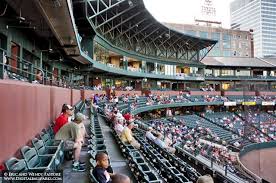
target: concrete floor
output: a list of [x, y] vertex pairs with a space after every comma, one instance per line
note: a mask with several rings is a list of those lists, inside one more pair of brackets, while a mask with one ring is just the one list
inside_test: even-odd
[[[111, 131], [110, 127], [106, 125], [105, 121], [100, 117], [99, 116], [99, 121], [101, 126], [105, 141], [105, 144], [109, 153], [111, 164], [112, 167], [115, 173], [119, 173], [124, 174], [130, 177], [133, 183], [137, 183], [136, 182], [127, 164], [127, 161], [123, 156], [111, 132]], [[82, 148], [80, 160], [83, 162], [86, 162], [86, 172], [76, 172], [72, 171], [72, 161], [66, 161], [62, 164], [61, 168], [63, 171], [63, 182], [68, 183], [90, 183], [89, 172], [90, 168], [89, 161], [90, 158], [87, 152], [89, 148]], [[88, 119], [84, 121], [87, 130], [89, 129], [88, 126], [90, 123], [90, 119]], [[83, 113], [88, 116], [88, 110], [87, 110]]]
[[[88, 148], [82, 148], [80, 159], [81, 162], [85, 162], [86, 164], [86, 171], [84, 172], [78, 172], [72, 171], [72, 161], [64, 161], [64, 162], [61, 167], [61, 168], [63, 171], [63, 182], [66, 183], [90, 183], [89, 172], [90, 167], [89, 162], [89, 158], [90, 158], [87, 152], [88, 150]], [[90, 119], [85, 119], [84, 122], [86, 129], [89, 129], [88, 126], [90, 123]], [[87, 117], [88, 115], [88, 110], [87, 109], [84, 113]]]
[[102, 118], [103, 117], [98, 117], [99, 122], [101, 126], [105, 141], [105, 144], [106, 146], [110, 157], [111, 165], [115, 173], [119, 173], [124, 174], [130, 177], [133, 183], [135, 183], [136, 182], [131, 171], [130, 170], [128, 164], [127, 166], [127, 161], [123, 156], [119, 147], [116, 142], [114, 136], [113, 138], [112, 132], [110, 128], [105, 122]]

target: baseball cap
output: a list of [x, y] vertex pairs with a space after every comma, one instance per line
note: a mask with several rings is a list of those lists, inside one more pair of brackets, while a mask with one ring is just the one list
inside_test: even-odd
[[82, 113], [79, 113], [75, 114], [74, 122], [75, 121], [83, 121], [84, 119], [84, 115]]
[[63, 111], [68, 110], [73, 110], [73, 107], [72, 106], [67, 104], [63, 104], [62, 109]]

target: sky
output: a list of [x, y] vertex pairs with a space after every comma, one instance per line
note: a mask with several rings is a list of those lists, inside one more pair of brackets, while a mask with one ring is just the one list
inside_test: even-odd
[[[200, 17], [201, 15], [201, 5], [203, 0], [144, 0], [146, 7], [157, 20], [161, 22], [175, 23], [190, 24], [194, 24], [194, 21], [195, 17]], [[230, 2], [235, 1], [233, 0], [213, 0], [214, 7], [216, 8], [216, 16], [214, 19], [217, 21], [221, 21], [222, 23], [222, 27], [229, 28], [230, 26]]]

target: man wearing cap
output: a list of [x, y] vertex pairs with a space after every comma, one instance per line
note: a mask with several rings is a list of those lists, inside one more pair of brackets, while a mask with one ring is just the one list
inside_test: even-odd
[[59, 117], [55, 120], [55, 124], [53, 130], [55, 134], [59, 131], [60, 128], [68, 122], [68, 118], [73, 115], [73, 107], [69, 105], [65, 104], [62, 107], [62, 112]]
[[131, 122], [126, 126], [125, 126], [123, 130], [121, 135], [121, 139], [124, 143], [128, 143], [135, 147], [136, 149], [140, 149], [140, 145], [135, 139], [132, 134], [132, 131], [131, 131], [136, 125], [132, 122]]
[[67, 123], [61, 127], [57, 133], [55, 135], [55, 140], [63, 140], [64, 142], [64, 150], [66, 151], [73, 150], [74, 155], [73, 170], [76, 171], [81, 171], [81, 172], [85, 171], [84, 164], [79, 161], [80, 155], [81, 150], [83, 141], [83, 135], [80, 126], [82, 125], [80, 125], [84, 119], [84, 115], [80, 113], [77, 113], [72, 123]]

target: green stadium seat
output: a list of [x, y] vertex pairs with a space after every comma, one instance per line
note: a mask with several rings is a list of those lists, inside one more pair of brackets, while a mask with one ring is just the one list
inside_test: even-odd
[[33, 170], [42, 169], [49, 170], [53, 170], [56, 168], [54, 163], [54, 159], [53, 156], [49, 155], [38, 155], [35, 149], [36, 148], [27, 147], [29, 146], [25, 146], [21, 148], [22, 157], [23, 156], [27, 164], [28, 168], [28, 169]]
[[7, 170], [15, 170], [19, 172], [21, 172], [27, 170], [28, 170], [27, 164], [26, 163], [24, 159], [18, 159], [14, 157], [11, 158], [5, 162], [5, 167], [6, 165]]

